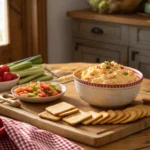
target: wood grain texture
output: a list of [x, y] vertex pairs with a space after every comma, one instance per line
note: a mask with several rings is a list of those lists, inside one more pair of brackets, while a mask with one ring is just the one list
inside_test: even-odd
[[28, 57], [36, 55], [41, 54], [44, 62], [46, 63], [48, 61], [48, 57], [47, 52], [48, 54], [47, 45], [47, 17], [46, 0], [9, 0], [8, 3], [8, 17], [9, 23], [8, 21], [9, 31], [9, 43], [6, 45], [0, 45], [0, 64], [6, 63], [14, 61]]
[[11, 61], [16, 61], [14, 60], [22, 59], [23, 57], [23, 53], [24, 49], [23, 44], [24, 39], [23, 35], [22, 20], [22, 1], [20, 0], [14, 1], [16, 0], [11, 0], [9, 1], [8, 1], [9, 19], [9, 27], [10, 35], [9, 33], [10, 37], [10, 47]]
[[107, 14], [103, 15], [105, 14], [100, 14], [91, 10], [87, 9], [83, 10], [73, 11], [71, 11], [67, 13], [68, 16], [72, 18], [88, 20], [92, 20], [99, 21], [115, 23], [131, 25], [141, 26], [150, 27], [150, 21], [149, 16], [143, 16], [136, 14], [122, 15], [124, 14], [115, 14], [111, 15]]
[[32, 56], [40, 54], [42, 55], [43, 61], [44, 62], [46, 63], [48, 60], [47, 40], [47, 13], [46, 4], [47, 6], [46, 0], [32, 0], [28, 1], [24, 0], [23, 3], [23, 25], [25, 38], [24, 45], [25, 48], [24, 55], [26, 57]]
[[9, 44], [7, 45], [0, 46], [0, 64], [4, 64], [10, 62], [12, 60], [11, 57], [10, 49], [10, 45]]
[[[20, 109], [11, 107], [7, 104], [6, 103], [2, 104], [0, 104], [0, 114], [7, 116], [11, 118], [29, 123], [38, 127], [46, 130], [51, 131], [57, 134], [65, 137], [69, 139], [76, 140], [79, 142], [90, 145], [94, 147], [96, 147], [104, 145], [112, 142], [127, 136], [145, 129], [149, 127], [150, 125], [150, 118], [145, 118], [129, 124], [121, 125], [101, 125], [91, 126], [93, 125], [85, 126], [80, 124], [75, 126], [68, 125], [68, 124], [62, 121], [54, 122], [42, 119], [38, 117], [38, 113], [39, 113], [45, 110], [45, 108], [49, 106], [57, 103], [61, 101], [64, 101], [69, 103], [84, 111], [90, 111], [92, 110], [98, 112], [104, 109], [102, 109], [91, 106], [87, 103], [80, 99], [78, 94], [76, 93], [75, 89], [74, 82], [65, 83], [67, 90], [65, 94], [62, 98], [57, 100], [50, 103], [38, 104], [34, 105], [36, 104], [21, 102], [21, 104], [22, 108]], [[136, 103], [141, 103], [142, 98], [147, 98], [149, 97], [148, 90], [150, 86], [150, 80], [144, 79], [141, 90], [137, 98], [136, 99]], [[60, 65], [58, 64], [56, 65], [52, 65], [52, 67], [57, 67]], [[66, 67], [71, 66], [71, 62], [70, 64], [66, 64]], [[77, 63], [77, 66], [78, 65], [82, 66], [81, 63]], [[76, 64], [73, 65], [73, 69]], [[62, 66], [65, 67], [64, 63]]]
[[[18, 120], [29, 123], [38, 127], [55, 133], [70, 139], [74, 142], [82, 147], [86, 150], [109, 150], [116, 149], [127, 150], [149, 149], [150, 145], [149, 139], [150, 137], [150, 129], [142, 131], [143, 129], [148, 128], [150, 122], [150, 118], [146, 118], [138, 121], [134, 123], [125, 125], [107, 125], [88, 126], [78, 125], [74, 127], [67, 124], [61, 121], [57, 123], [45, 120], [38, 117], [38, 113], [43, 111], [48, 105], [56, 103], [60, 101], [60, 99], [49, 104], [45, 103], [46, 104], [33, 104], [21, 102], [22, 108], [20, 109], [11, 107], [7, 104], [0, 104], [0, 114]], [[66, 83], [67, 88], [67, 92], [61, 100], [68, 102], [85, 111], [92, 110], [97, 111], [101, 109], [90, 106], [85, 102], [81, 100], [75, 91], [74, 82]], [[150, 80], [144, 79], [140, 92], [136, 100], [139, 102], [144, 98], [146, 99], [150, 99], [149, 88], [150, 90]], [[50, 68], [62, 68], [73, 69], [83, 66], [90, 65], [92, 64], [80, 63], [67, 63], [65, 64], [49, 64]], [[140, 128], [140, 132], [133, 135], [129, 135], [132, 133], [138, 132]], [[94, 149], [94, 147], [100, 145], [105, 145], [100, 147]], [[100, 142], [96, 137], [100, 137], [101, 138]], [[126, 138], [119, 139], [124, 136]], [[86, 143], [86, 144], [81, 144], [81, 142]], [[87, 144], [92, 145], [93, 146], [88, 146]], [[97, 139], [93, 141], [93, 138]], [[76, 142], [73, 140], [79, 140]]]

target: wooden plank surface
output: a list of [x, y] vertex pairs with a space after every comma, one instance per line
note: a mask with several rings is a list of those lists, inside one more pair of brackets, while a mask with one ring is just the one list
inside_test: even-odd
[[150, 21], [149, 16], [136, 14], [125, 14], [127, 15], [119, 14], [100, 14], [97, 12], [92, 11], [92, 10], [87, 9], [85, 10], [71, 11], [67, 13], [68, 16], [76, 19], [93, 20], [98, 21], [109, 22], [123, 24], [133, 25], [137, 26], [141, 26], [150, 27]]
[[[50, 103], [38, 104], [34, 104], [22, 102], [21, 101], [22, 109], [18, 108], [14, 108], [5, 103], [4, 104], [0, 104], [0, 114], [7, 116], [11, 118], [29, 123], [43, 129], [53, 132], [57, 134], [73, 140], [76, 140], [82, 143], [90, 145], [94, 147], [97, 147], [114, 141], [147, 128], [150, 126], [150, 118], [141, 119], [141, 120], [129, 124], [123, 125], [101, 125], [91, 126], [93, 125], [88, 126], [80, 125], [72, 126], [62, 121], [56, 122], [54, 122], [42, 119], [38, 117], [38, 113], [42, 112], [46, 107], [57, 103], [61, 101], [65, 101], [71, 104], [72, 104], [78, 108], [85, 111], [92, 110], [97, 111], [97, 112], [102, 110], [103, 109], [93, 107], [79, 98], [79, 97], [75, 90], [74, 82], [68, 82], [70, 83], [66, 83], [66, 86], [67, 90], [65, 94], [62, 98], [57, 100]], [[139, 96], [137, 98], [137, 102], [143, 98], [148, 98], [146, 93], [149, 89], [145, 88], [150, 86], [150, 82], [147, 81], [149, 80], [144, 80]]]

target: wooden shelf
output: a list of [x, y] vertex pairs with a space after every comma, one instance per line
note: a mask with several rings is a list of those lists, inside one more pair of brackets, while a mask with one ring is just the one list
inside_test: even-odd
[[140, 26], [150, 27], [150, 17], [145, 15], [144, 16], [139, 14], [100, 14], [91, 10], [87, 9], [83, 10], [73, 11], [67, 12], [67, 16], [71, 17], [72, 18], [81, 19], [90, 20], [99, 21], [115, 23], [131, 25]]

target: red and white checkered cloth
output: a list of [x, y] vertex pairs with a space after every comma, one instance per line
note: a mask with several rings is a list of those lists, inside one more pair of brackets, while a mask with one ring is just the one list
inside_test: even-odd
[[0, 120], [0, 150], [83, 150], [82, 148], [75, 144], [74, 144], [66, 139], [53, 133], [43, 130], [37, 128], [33, 126], [26, 123], [21, 122], [10, 119], [5, 117], [1, 117]]

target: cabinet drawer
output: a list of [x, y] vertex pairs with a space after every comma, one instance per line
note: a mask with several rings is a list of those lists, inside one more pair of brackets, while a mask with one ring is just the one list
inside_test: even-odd
[[79, 47], [78, 52], [76, 59], [76, 60], [79, 59], [79, 55], [80, 55], [80, 59], [84, 62], [99, 63], [107, 60], [108, 61], [114, 61], [112, 60], [119, 62], [119, 54], [117, 52], [113, 52], [109, 50], [101, 49], [99, 49], [91, 47], [92, 48], [84, 46], [83, 45]]
[[130, 45], [134, 47], [144, 48], [146, 49], [150, 49], [150, 28], [140, 27], [130, 27], [129, 29], [130, 37], [129, 35], [130, 39]]
[[130, 48], [129, 51], [129, 64], [130, 66], [139, 70], [142, 72], [145, 78], [150, 78], [150, 55], [149, 50], [146, 50], [145, 48], [145, 50], [137, 48]]
[[94, 41], [99, 41], [103, 42], [119, 44], [126, 45], [128, 44], [128, 26], [124, 25], [121, 25], [109, 23], [97, 22], [92, 21], [88, 21], [80, 20], [82, 21], [76, 20], [74, 20], [73, 27], [73, 36], [76, 37], [83, 39], [93, 40]]
[[122, 46], [118, 46], [111, 44], [106, 44], [98, 43], [97, 45], [93, 43], [87, 42], [89, 43], [85, 43], [83, 42], [81, 43], [76, 43], [75, 56], [75, 61], [84, 62], [99, 63], [105, 61], [115, 61], [122, 64], [127, 65], [127, 47]]

